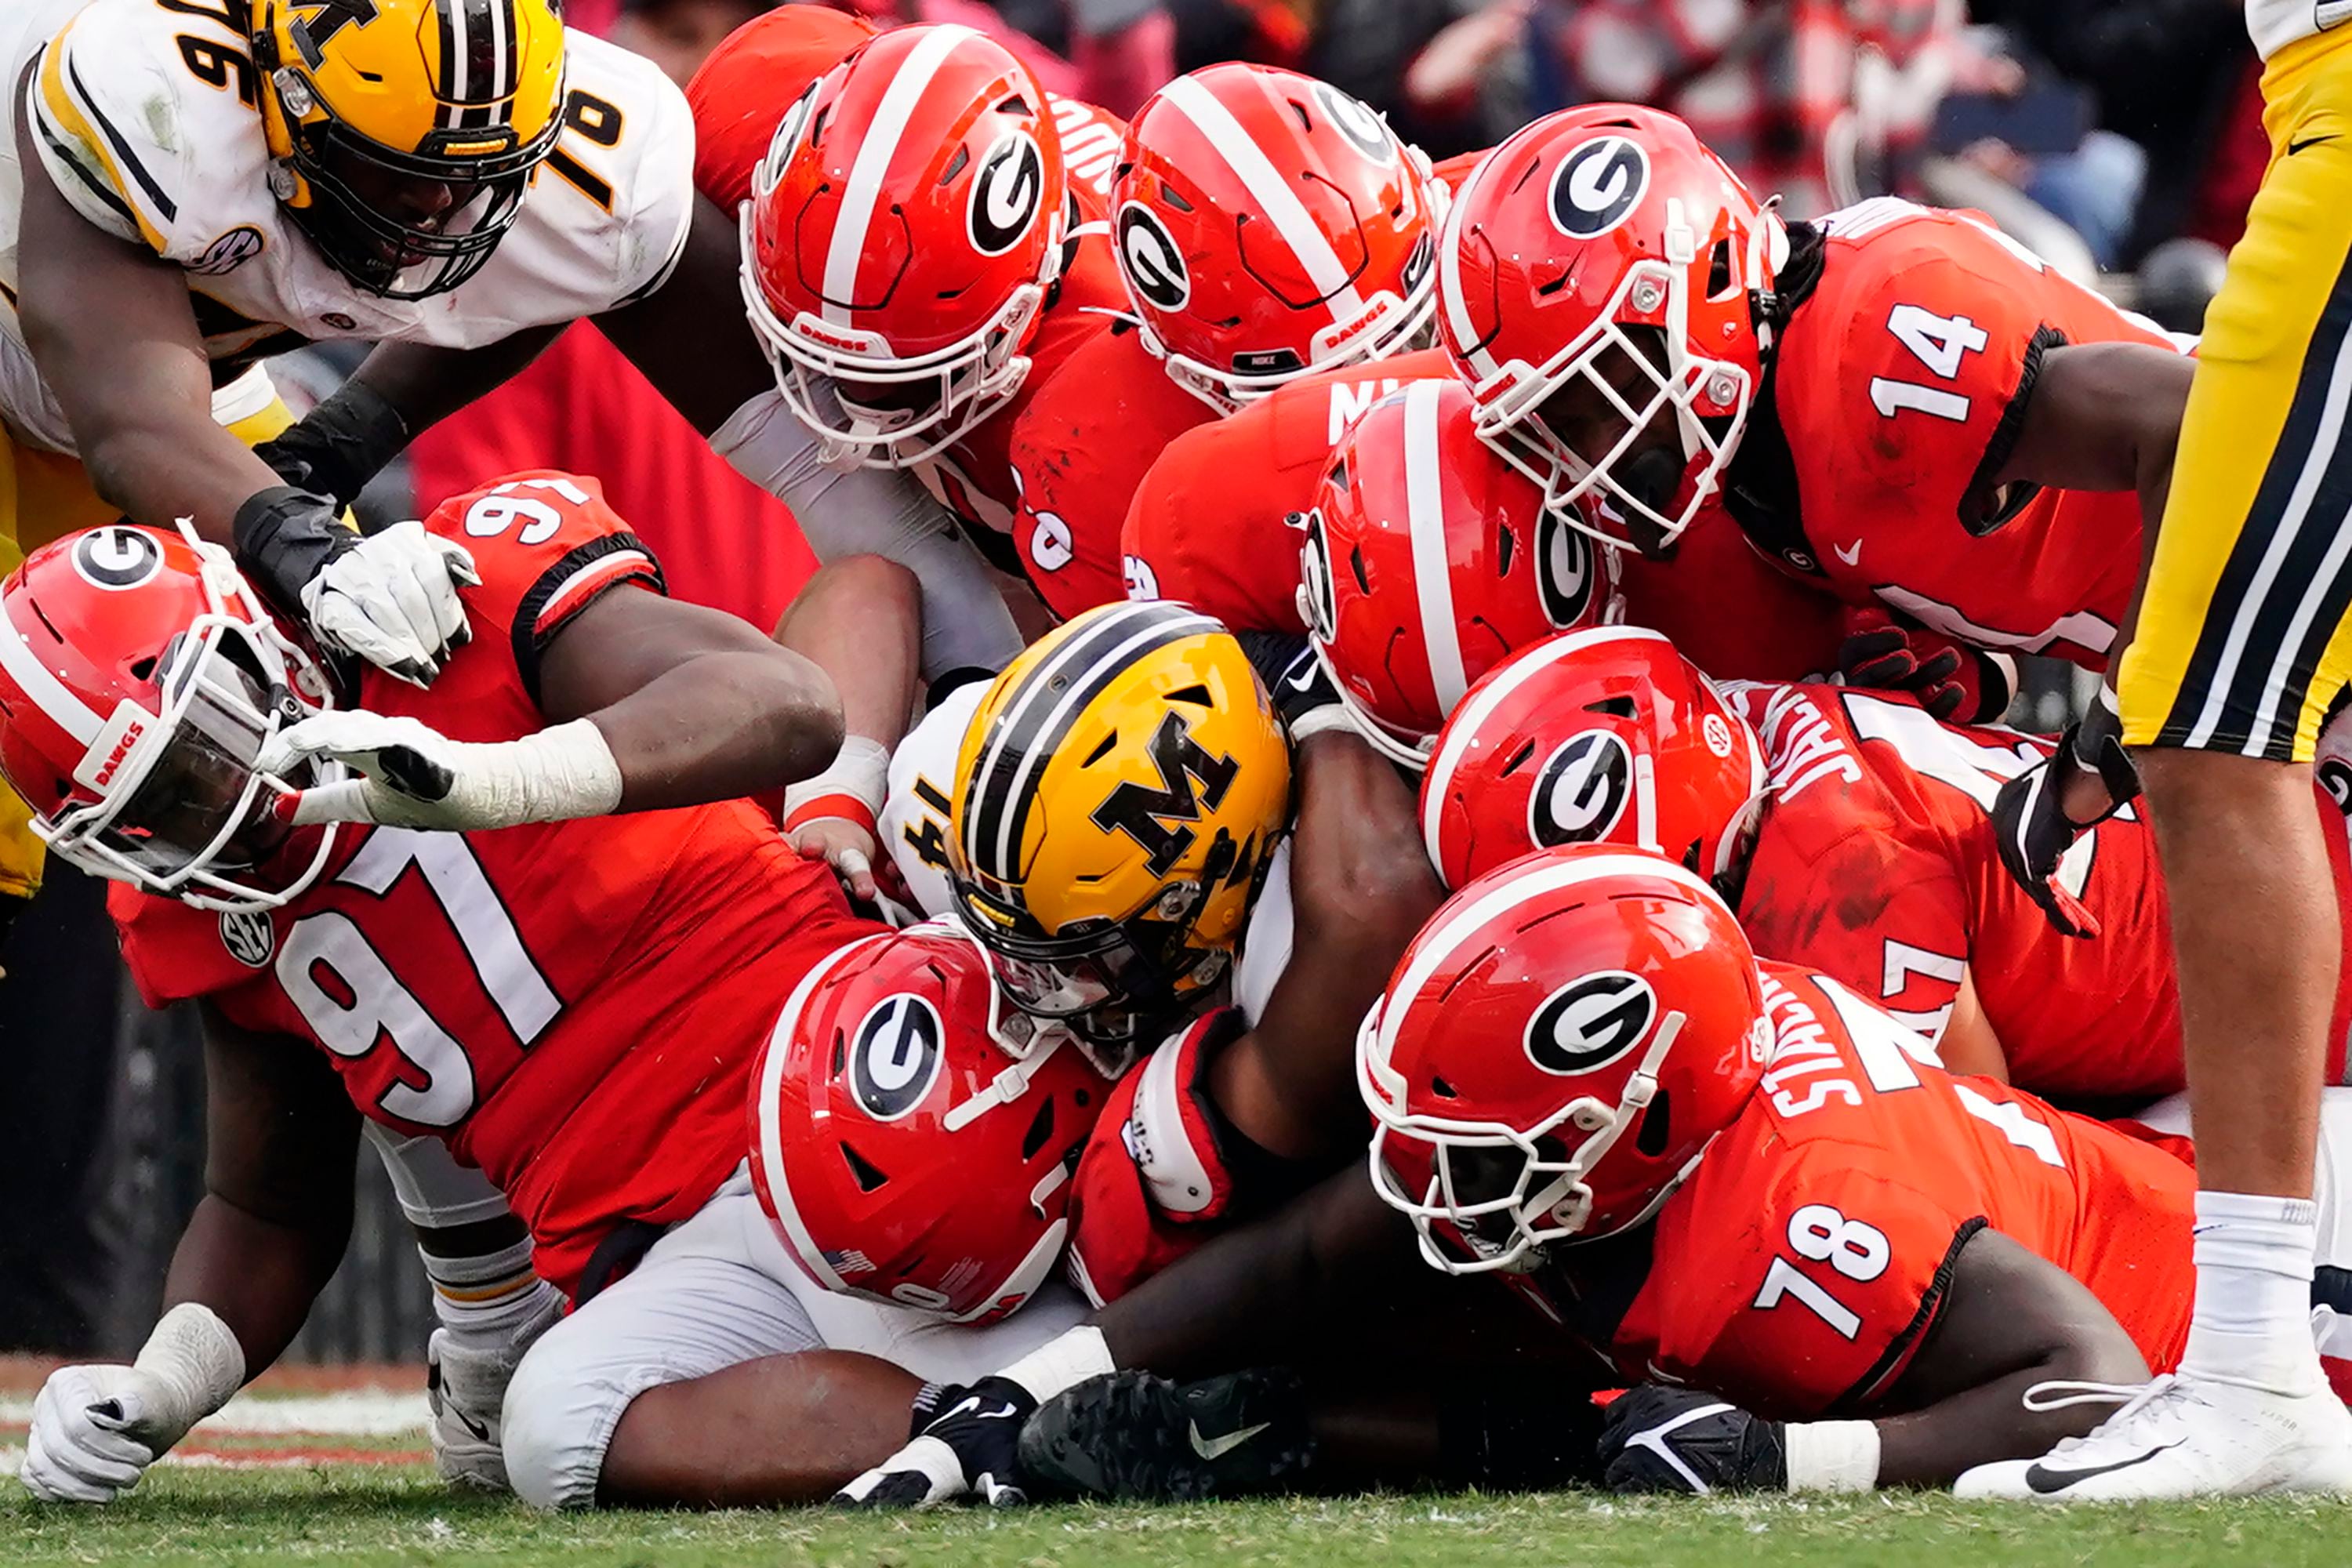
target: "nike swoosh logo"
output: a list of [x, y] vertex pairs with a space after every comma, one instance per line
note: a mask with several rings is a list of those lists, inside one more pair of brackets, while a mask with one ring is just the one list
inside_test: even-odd
[[2171, 1443], [2158, 1446], [2133, 1458], [2105, 1466], [2060, 1471], [2046, 1469], [2038, 1462], [2026, 1469], [2025, 1479], [2030, 1489], [2039, 1495], [2050, 1495], [2087, 1479], [2132, 1468], [2147, 1462], [2162, 1453], [2179, 1446], [2183, 1439], [2178, 1439]]
[[2332, 133], [2327, 135], [2315, 136], [2290, 142], [2286, 150], [2287, 155], [2292, 156], [2314, 145], [2336, 140], [2336, 136]]
[[491, 1434], [486, 1423], [479, 1422], [461, 1408], [450, 1405], [448, 1409], [462, 1426], [478, 1441], [491, 1442]]
[[1320, 673], [1319, 664], [1310, 662], [1304, 669], [1290, 678], [1286, 683], [1293, 689], [1301, 692], [1312, 691]]
[[1862, 548], [1861, 542], [1857, 540], [1849, 546], [1833, 546], [1833, 552], [1839, 560], [1850, 567], [1858, 564]]
[[1189, 1424], [1189, 1438], [1193, 1450], [1204, 1460], [1213, 1461], [1244, 1444], [1258, 1434], [1267, 1429], [1271, 1423], [1262, 1423], [1213, 1438], [1205, 1438], [1200, 1432], [1196, 1421]]

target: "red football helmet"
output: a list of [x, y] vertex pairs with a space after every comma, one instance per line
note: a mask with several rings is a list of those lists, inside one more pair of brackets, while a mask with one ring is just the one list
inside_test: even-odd
[[1327, 83], [1273, 67], [1225, 62], [1174, 79], [1148, 100], [1129, 127], [1112, 194], [1118, 263], [1143, 327], [1142, 339], [1177, 384], [1224, 414], [1307, 373], [1401, 353], [1422, 342], [1434, 308], [1434, 239], [1445, 188], [1430, 176], [1425, 158], [1402, 142], [1374, 110]]
[[1483, 162], [1452, 207], [1439, 248], [1440, 340], [1477, 397], [1479, 431], [1543, 488], [1549, 503], [1608, 542], [1657, 551], [1679, 534], [1711, 494], [1738, 443], [1768, 347], [1754, 326], [1753, 296], [1771, 289], [1789, 247], [1781, 221], [1676, 117], [1646, 108], [1599, 103], [1549, 115], [1514, 133]]
[[1425, 1260], [1450, 1274], [1533, 1268], [1549, 1244], [1601, 1237], [1645, 1222], [1686, 1176], [1711, 1139], [1740, 1116], [1761, 1077], [1772, 1039], [1755, 957], [1730, 910], [1699, 879], [1654, 854], [1609, 847], [1570, 846], [1523, 858], [1461, 889], [1416, 937], [1358, 1035], [1359, 1088], [1377, 1123], [1370, 1160], [1374, 1187], [1417, 1226]]
[[118, 524], [68, 536], [33, 553], [0, 589], [0, 771], [34, 812], [33, 829], [54, 854], [80, 869], [208, 910], [251, 910], [284, 905], [311, 884], [332, 850], [333, 828], [289, 830], [278, 799], [343, 775], [341, 764], [304, 765], [289, 779], [258, 772], [257, 760], [278, 729], [331, 706], [328, 686], [311, 658], [280, 631], [222, 549], [184, 534]]
[[790, 1253], [825, 1289], [977, 1324], [1007, 1316], [1034, 1293], [1063, 1255], [1070, 1174], [1109, 1089], [1065, 1029], [1031, 1019], [1003, 1002], [983, 952], [958, 924], [944, 920], [857, 941], [825, 957], [791, 994], [759, 1066], [751, 1112], [755, 1190]]
[[1441, 725], [1472, 683], [1512, 651], [1560, 630], [1602, 624], [1616, 615], [1615, 563], [1542, 506], [1539, 492], [1477, 440], [1470, 394], [1451, 380], [1423, 380], [1401, 388], [1367, 409], [1335, 451], [1310, 510], [1295, 520], [1307, 534], [1301, 553], [1300, 610], [1312, 646], [1359, 728], [1378, 750], [1407, 766], [1421, 767]]
[[793, 413], [821, 435], [874, 466], [904, 466], [932, 456], [979, 424], [1016, 393], [1030, 369], [1024, 351], [1061, 266], [1070, 212], [1059, 142], [1045, 90], [1026, 66], [986, 36], [959, 25], [912, 26], [878, 36], [812, 85], [778, 124], [741, 214], [742, 289], [750, 319]]
[[1522, 650], [1491, 670], [1454, 710], [1431, 757], [1420, 795], [1423, 831], [1431, 858], [1448, 886], [1456, 887], [1533, 849], [1574, 843], [1626, 844], [1660, 852], [1723, 889], [1767, 795], [1764, 751], [1749, 727], [1701, 673], [1656, 632], [1628, 626], [1570, 632]]

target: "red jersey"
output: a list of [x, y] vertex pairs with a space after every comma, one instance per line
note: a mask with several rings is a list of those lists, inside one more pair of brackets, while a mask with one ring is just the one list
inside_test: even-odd
[[[116, 886], [109, 898], [130, 969], [150, 1005], [203, 996], [242, 1029], [310, 1041], [326, 1050], [361, 1110], [407, 1133], [434, 1133], [497, 1184], [535, 1236], [538, 1270], [568, 1291], [601, 1237], [625, 1218], [672, 1223], [697, 1210], [746, 1154], [742, 1116], [750, 1068], [794, 982], [819, 955], [877, 928], [852, 916], [830, 870], [791, 851], [772, 819], [742, 802], [466, 834], [344, 826], [321, 879], [285, 908], [226, 916]], [[540, 656], [572, 617], [607, 591], [661, 587], [657, 565], [588, 479], [552, 473], [527, 474], [443, 503], [425, 526], [469, 548], [483, 581], [463, 595], [475, 636], [427, 691], [364, 668], [356, 696], [369, 710], [413, 717], [462, 742], [511, 741], [543, 727], [536, 698]]]
[[2013, 447], [2043, 353], [2070, 342], [2126, 342], [2176, 347], [2158, 328], [2051, 271], [2021, 247], [1976, 216], [1878, 197], [1822, 218], [1825, 249], [1819, 279], [1782, 329], [1768, 384], [1787, 456], [1794, 496], [1761, 476], [1778, 442], [1753, 422], [1728, 479], [1735, 506], [1744, 493], [1758, 504], [1739, 513], [1769, 555], [1855, 603], [1877, 601], [1963, 641], [2103, 668], [2133, 592], [2141, 559], [2141, 516], [2136, 493], [2053, 490], [2018, 483], [1995, 495], [1987, 489]]
[[1008, 458], [1017, 501], [1013, 531], [1022, 567], [1048, 606], [1064, 619], [1125, 595], [1119, 534], [1139, 485], [1171, 440], [1217, 417], [1215, 410], [1178, 385], [1141, 344], [1140, 334], [1124, 322], [1100, 318], [1101, 328], [1068, 355], [1053, 376], [1030, 396], [1009, 434]]
[[[2001, 784], [2049, 755], [2053, 742], [2003, 729], [1941, 724], [1904, 697], [1819, 685], [1730, 687], [1725, 693], [1762, 739], [1771, 786], [1740, 895], [1740, 921], [1759, 951], [1829, 974], [1933, 1038], [1940, 1036], [1965, 975], [2006, 1058], [2011, 1080], [2042, 1095], [2072, 1100], [2149, 1100], [2184, 1087], [2179, 1012], [2165, 888], [2152, 832], [2129, 807], [2087, 832], [2061, 866], [2063, 883], [2100, 919], [2102, 934], [2087, 941], [2062, 938], [2000, 863], [1987, 812]], [[2314, 802], [2327, 825], [2340, 900], [2347, 887], [2342, 816], [2323, 796]], [[2340, 983], [2335, 1051], [2340, 1063], [2344, 1021], [2352, 1016], [2352, 984]]]
[[[1944, 1307], [1951, 1267], [1963, 1243], [1987, 1226], [2063, 1268], [2100, 1298], [2156, 1370], [2175, 1366], [2187, 1335], [2193, 1280], [2190, 1232], [2196, 1181], [2188, 1141], [2126, 1131], [2065, 1112], [1990, 1079], [1954, 1077], [1916, 1058], [1918, 1037], [1832, 981], [1768, 961], [1762, 967], [1775, 1050], [1748, 1110], [1709, 1145], [1694, 1176], [1663, 1205], [1650, 1231], [1646, 1271], [1618, 1321], [1588, 1324], [1629, 1382], [1661, 1378], [1705, 1388], [1770, 1419], [1870, 1412], [1905, 1372]], [[1549, 1271], [1567, 1274], [1570, 1296], [1592, 1299], [1574, 1248], [1552, 1248]]]

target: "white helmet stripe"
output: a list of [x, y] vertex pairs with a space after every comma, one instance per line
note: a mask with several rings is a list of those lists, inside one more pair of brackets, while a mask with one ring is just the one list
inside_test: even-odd
[[865, 254], [867, 236], [891, 163], [915, 109], [946, 59], [959, 46], [982, 36], [969, 27], [951, 25], [935, 27], [909, 52], [887, 87], [853, 162], [827, 252], [823, 286], [824, 321], [838, 327], [851, 324], [845, 301], [856, 299], [858, 269]]
[[[1442, 226], [1438, 244], [1437, 272], [1441, 303], [1455, 342], [1465, 345], [1477, 344], [1480, 334], [1471, 315], [1463, 287], [1458, 253], [1459, 241], [1475, 187], [1494, 166], [1496, 154], [1492, 150], [1476, 163], [1454, 195]], [[1466, 356], [1473, 372], [1481, 379], [1493, 375], [1497, 368], [1490, 351], [1482, 346], [1468, 349]]]
[[1526, 903], [1567, 888], [1614, 875], [1649, 875], [1679, 883], [1697, 897], [1722, 908], [1721, 899], [1701, 879], [1661, 857], [1633, 851], [1582, 855], [1514, 876], [1477, 899], [1444, 913], [1417, 940], [1410, 964], [1387, 990], [1373, 1050], [1383, 1064], [1392, 1057], [1398, 1032], [1412, 1000], [1438, 969], [1489, 921]]
[[1493, 711], [1527, 681], [1574, 653], [1604, 643], [1634, 640], [1667, 642], [1664, 634], [1640, 627], [1607, 626], [1561, 633], [1538, 645], [1526, 658], [1517, 658], [1494, 679], [1486, 682], [1450, 716], [1442, 742], [1430, 760], [1427, 783], [1422, 796], [1423, 838], [1433, 863], [1438, 861], [1438, 816], [1454, 772], [1461, 765], [1466, 747]]
[[105, 721], [56, 678], [12, 626], [0, 626], [0, 668], [30, 696], [47, 717], [65, 730], [79, 743], [87, 748], [95, 741]]
[[1465, 694], [1467, 681], [1452, 592], [1444, 481], [1438, 440], [1437, 416], [1440, 400], [1450, 383], [1423, 379], [1406, 388], [1403, 457], [1408, 528], [1423, 637], [1434, 694], [1442, 713], [1450, 713]]
[[849, 1288], [832, 1268], [807, 1230], [793, 1201], [782, 1150], [779, 1100], [781, 1083], [790, 1052], [785, 1043], [797, 1026], [817, 984], [850, 954], [873, 942], [889, 940], [889, 933], [880, 933], [842, 945], [811, 968], [791, 993], [772, 1032], [758, 1089], [759, 1145], [753, 1156], [761, 1162], [778, 1222], [798, 1258], [822, 1284], [835, 1291]]
[[1199, 130], [1265, 214], [1328, 304], [1335, 322], [1352, 321], [1365, 308], [1346, 267], [1288, 184], [1225, 106], [1191, 77], [1178, 77], [1160, 89], [1160, 98], [1177, 109]]

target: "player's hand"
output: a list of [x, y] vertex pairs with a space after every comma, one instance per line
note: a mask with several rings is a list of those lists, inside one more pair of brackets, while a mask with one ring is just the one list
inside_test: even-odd
[[1605, 1485], [1620, 1494], [1654, 1492], [1703, 1495], [1718, 1491], [1784, 1490], [1788, 1482], [1783, 1425], [1764, 1420], [1707, 1394], [1658, 1385], [1646, 1385], [1626, 1392], [1610, 1405], [1598, 1451]]
[[2112, 734], [2096, 734], [2086, 743], [2083, 724], [2068, 729], [2051, 757], [2001, 784], [1989, 811], [2001, 866], [2043, 911], [2056, 930], [2069, 937], [2092, 938], [2101, 933], [2099, 920], [2059, 879], [2060, 863], [2081, 836], [2138, 795], [2138, 774], [2120, 743]]
[[918, 1410], [933, 1412], [906, 1446], [877, 1467], [864, 1472], [835, 1495], [836, 1504], [867, 1509], [920, 1507], [972, 1495], [994, 1507], [1017, 1506], [1028, 1500], [1016, 1478], [1016, 1452], [1021, 1430], [1039, 1403], [1019, 1382], [990, 1375], [971, 1385], [927, 1386], [918, 1401]]
[[107, 1504], [132, 1488], [149, 1465], [185, 1432], [153, 1419], [170, 1402], [157, 1377], [126, 1364], [64, 1366], [49, 1375], [36, 1401], [19, 1479], [38, 1500]]
[[876, 901], [878, 890], [874, 866], [880, 850], [874, 830], [848, 817], [825, 816], [810, 819], [794, 827], [787, 836], [791, 847], [804, 857], [821, 858], [832, 868], [853, 899], [870, 904]]
[[1301, 649], [1282, 672], [1272, 691], [1275, 707], [1294, 745], [1322, 731], [1332, 729], [1355, 730], [1354, 721], [1329, 676], [1310, 645]]
[[355, 822], [442, 831], [468, 831], [604, 815], [617, 806], [624, 782], [610, 749], [590, 720], [576, 720], [509, 742], [457, 742], [415, 719], [352, 710], [315, 715], [278, 732], [262, 747], [257, 767], [283, 777], [303, 762], [315, 759], [340, 763], [358, 774], [304, 790], [290, 809], [294, 825]]
[[427, 532], [421, 521], [409, 520], [339, 550], [299, 590], [303, 616], [322, 645], [353, 655], [420, 689], [436, 678], [451, 655], [471, 639], [458, 589], [481, 581], [469, 553], [460, 544]]
[[1890, 613], [1875, 607], [1858, 607], [1846, 612], [1846, 634], [1837, 658], [1841, 679], [1849, 685], [1910, 694], [1937, 720], [1951, 722], [1989, 722], [1998, 719], [2015, 696], [2017, 676], [2013, 658], [1968, 646], [1932, 629], [1898, 620]]

